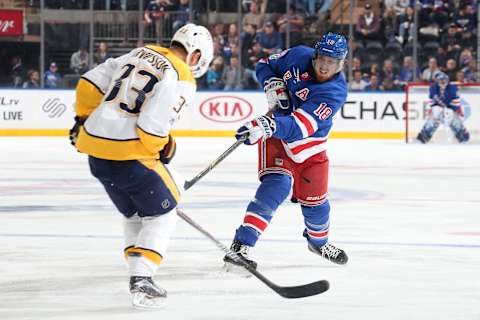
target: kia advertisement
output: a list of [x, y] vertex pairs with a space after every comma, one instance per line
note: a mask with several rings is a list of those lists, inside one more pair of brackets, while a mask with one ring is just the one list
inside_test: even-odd
[[224, 123], [235, 123], [243, 121], [249, 118], [253, 113], [253, 105], [247, 100], [240, 97], [221, 95], [219, 96], [214, 96], [203, 101], [199, 106], [201, 115], [210, 121]]
[[[266, 98], [264, 94], [260, 92], [242, 92], [202, 91], [197, 93], [194, 105], [190, 107], [191, 113], [191, 117], [189, 123], [194, 130], [234, 130], [248, 120], [260, 115], [264, 114], [268, 111]], [[182, 119], [177, 127], [183, 130], [187, 122]]]

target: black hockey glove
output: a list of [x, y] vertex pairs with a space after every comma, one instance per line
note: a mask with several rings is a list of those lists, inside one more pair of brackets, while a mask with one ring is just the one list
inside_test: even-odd
[[75, 122], [74, 126], [70, 129], [69, 134], [69, 138], [72, 145], [75, 146], [81, 126], [83, 125], [86, 120], [86, 118], [82, 118], [77, 116], [74, 118]]
[[175, 154], [176, 150], [176, 143], [172, 135], [170, 133], [168, 137], [169, 141], [159, 153], [160, 157], [160, 161], [164, 164], [168, 164], [171, 161]]

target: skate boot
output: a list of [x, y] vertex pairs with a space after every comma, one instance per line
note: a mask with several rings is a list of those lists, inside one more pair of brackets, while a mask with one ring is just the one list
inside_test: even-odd
[[239, 273], [246, 274], [243, 265], [239, 260], [240, 258], [247, 263], [251, 269], [257, 269], [257, 263], [248, 257], [248, 252], [251, 247], [243, 244], [236, 240], [234, 240], [230, 248], [230, 250], [233, 252], [225, 255], [223, 259], [225, 263], [224, 269], [228, 272], [235, 272]]
[[422, 130], [417, 136], [416, 139], [420, 142], [424, 144], [428, 143], [431, 138], [432, 137], [427, 134], [427, 133]]
[[308, 249], [312, 252], [317, 254], [337, 264], [342, 265], [346, 264], [348, 260], [348, 257], [344, 251], [328, 243], [320, 247], [318, 247], [308, 242]]
[[328, 243], [322, 246], [317, 246], [312, 243], [308, 240], [308, 235], [304, 230], [303, 237], [307, 238], [308, 248], [310, 251], [323, 257], [327, 259], [336, 264], [343, 265], [347, 263], [348, 257], [344, 250], [338, 248]]
[[146, 309], [154, 309], [161, 308], [165, 305], [165, 301], [167, 296], [166, 290], [162, 288], [157, 286], [153, 281], [151, 277], [136, 276], [132, 276], [130, 279], [130, 292], [132, 296], [132, 303], [135, 308]]

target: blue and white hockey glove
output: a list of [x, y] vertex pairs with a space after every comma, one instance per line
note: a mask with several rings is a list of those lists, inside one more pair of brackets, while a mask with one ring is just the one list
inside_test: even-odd
[[264, 89], [266, 96], [269, 108], [270, 111], [283, 110], [287, 110], [290, 106], [290, 99], [288, 94], [288, 90], [284, 82], [281, 78], [273, 77], [265, 81], [264, 85]]
[[259, 117], [247, 122], [238, 129], [235, 136], [237, 140], [241, 139], [242, 137], [246, 135], [246, 139], [243, 144], [252, 145], [258, 143], [260, 140], [270, 138], [276, 130], [276, 124], [274, 119], [270, 117], [265, 115]]
[[172, 135], [168, 135], [169, 140], [168, 142], [159, 153], [159, 160], [164, 164], [168, 164], [173, 158], [175, 154], [176, 150], [176, 143]]

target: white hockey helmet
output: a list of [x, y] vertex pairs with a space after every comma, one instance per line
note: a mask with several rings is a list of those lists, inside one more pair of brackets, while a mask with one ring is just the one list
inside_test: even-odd
[[189, 64], [193, 51], [200, 51], [201, 56], [197, 64], [190, 67], [192, 73], [195, 78], [201, 77], [207, 70], [213, 58], [213, 42], [211, 34], [205, 27], [189, 23], [180, 28], [174, 35], [170, 43], [177, 42], [183, 46], [187, 52], [186, 62]]

